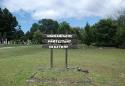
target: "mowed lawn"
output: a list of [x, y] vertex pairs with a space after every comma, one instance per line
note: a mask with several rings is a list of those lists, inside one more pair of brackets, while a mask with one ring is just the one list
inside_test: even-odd
[[[125, 51], [124, 49], [106, 48], [83, 48], [85, 47], [78, 49], [69, 49], [68, 52], [68, 57], [69, 67], [77, 67], [84, 68], [89, 70], [89, 78], [91, 78], [94, 84], [89, 86], [125, 86]], [[0, 86], [27, 86], [26, 81], [33, 73], [38, 71], [38, 68], [43, 68], [41, 67], [48, 68], [49, 68], [50, 56], [50, 50], [48, 49], [44, 49], [40, 46], [36, 46], [32, 45], [34, 46], [10, 46], [7, 48], [1, 47], [0, 50]], [[54, 49], [54, 68], [64, 68], [65, 50], [63, 49]], [[42, 77], [39, 72], [39, 76], [37, 75], [39, 77]], [[69, 76], [72, 77], [73, 77], [73, 75]], [[78, 75], [78, 77], [82, 78]], [[40, 86], [42, 86], [43, 85], [38, 85]], [[36, 86], [38, 86], [37, 85], [33, 85]], [[59, 77], [61, 76], [56, 76]], [[69, 77], [68, 75], [67, 78]]]

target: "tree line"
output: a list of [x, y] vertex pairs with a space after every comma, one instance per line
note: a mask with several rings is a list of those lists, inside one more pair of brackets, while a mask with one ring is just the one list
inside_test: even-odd
[[17, 43], [17, 41], [23, 42], [21, 41], [23, 41], [24, 33], [21, 29], [21, 27], [22, 26], [18, 25], [18, 22], [15, 16], [14, 17], [10, 11], [9, 13], [9, 10], [7, 8], [3, 9], [0, 8], [0, 42], [1, 44], [6, 43], [7, 45], [8, 41], [11, 41], [13, 43]]
[[98, 21], [98, 22], [93, 25], [91, 25], [88, 23], [82, 28], [78, 27], [74, 27], [70, 26], [70, 24], [65, 21], [61, 22], [55, 21], [57, 20], [49, 19], [41, 19], [36, 23], [32, 24], [32, 26], [29, 31], [28, 30], [25, 34], [22, 30], [20, 25], [19, 25], [17, 20], [15, 16], [12, 15], [12, 14], [7, 8], [3, 9], [0, 8], [0, 43], [2, 44], [5, 42], [11, 42], [16, 44], [20, 43], [25, 44], [29, 43], [34, 44], [42, 44], [42, 39], [43, 41], [42, 35], [45, 34], [51, 33], [56, 34], [65, 34], [67, 33], [72, 34], [76, 34], [77, 36], [78, 42], [81, 44], [85, 44], [89, 46], [91, 45], [96, 46], [113, 47], [125, 48], [125, 12], [121, 13], [118, 17], [114, 19], [112, 18], [102, 19]]

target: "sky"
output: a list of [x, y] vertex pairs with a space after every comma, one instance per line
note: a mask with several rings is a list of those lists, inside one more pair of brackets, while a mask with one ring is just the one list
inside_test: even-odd
[[122, 9], [125, 9], [125, 0], [0, 0], [0, 7], [3, 8], [8, 8], [13, 14], [17, 19], [19, 23], [22, 27], [23, 31], [25, 32], [29, 30], [33, 23], [38, 22], [39, 19], [47, 18], [56, 20], [60, 22], [65, 21], [67, 21], [71, 26], [76, 27], [84, 27], [87, 22], [91, 24], [93, 24], [99, 21], [100, 19], [109, 17], [114, 16], [112, 17], [116, 16], [117, 12]]

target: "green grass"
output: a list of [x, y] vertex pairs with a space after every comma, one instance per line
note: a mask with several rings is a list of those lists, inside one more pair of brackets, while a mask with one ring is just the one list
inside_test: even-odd
[[[55, 71], [56, 69], [57, 68], [64, 68], [64, 61], [65, 53], [64, 49], [54, 49], [54, 67], [55, 69], [50, 70], [46, 70], [46, 68], [50, 68], [49, 67], [50, 50], [41, 48], [41, 46], [16, 46], [12, 46], [12, 48], [5, 48], [1, 47], [0, 50], [0, 86], [27, 86], [26, 80], [35, 72], [38, 72], [35, 77], [42, 79], [43, 77], [51, 79], [52, 78], [56, 78], [60, 80], [68, 79], [73, 80], [79, 80], [82, 78], [82, 74], [75, 71], [65, 71], [61, 72]], [[96, 48], [82, 48], [78, 49], [69, 49], [68, 52], [69, 67], [79, 67], [88, 69], [90, 73], [88, 75], [92, 80], [93, 85], [84, 85], [87, 86], [125, 86], [125, 51], [124, 49], [106, 48], [102, 49]], [[44, 85], [38, 84], [36, 85], [32, 85], [35, 86], [49, 86], [45, 84]], [[41, 70], [37, 70], [40, 68], [44, 68], [45, 70], [43, 73]], [[84, 74], [83, 77], [84, 79]], [[62, 85], [57, 85], [60, 86]], [[80, 85], [75, 85], [78, 86]]]

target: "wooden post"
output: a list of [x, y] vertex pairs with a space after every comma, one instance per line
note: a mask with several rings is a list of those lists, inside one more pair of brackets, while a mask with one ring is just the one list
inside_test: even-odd
[[66, 47], [65, 52], [65, 68], [69, 67], [68, 66], [68, 49]]
[[50, 67], [53, 68], [53, 48], [51, 48], [50, 51]]
[[[53, 48], [51, 48], [50, 51], [50, 68], [53, 68]], [[51, 34], [53, 34], [53, 31], [51, 29]]]
[[[66, 48], [65, 51], [65, 68], [69, 67], [68, 66], [68, 48]], [[68, 33], [66, 29], [66, 35]]]

